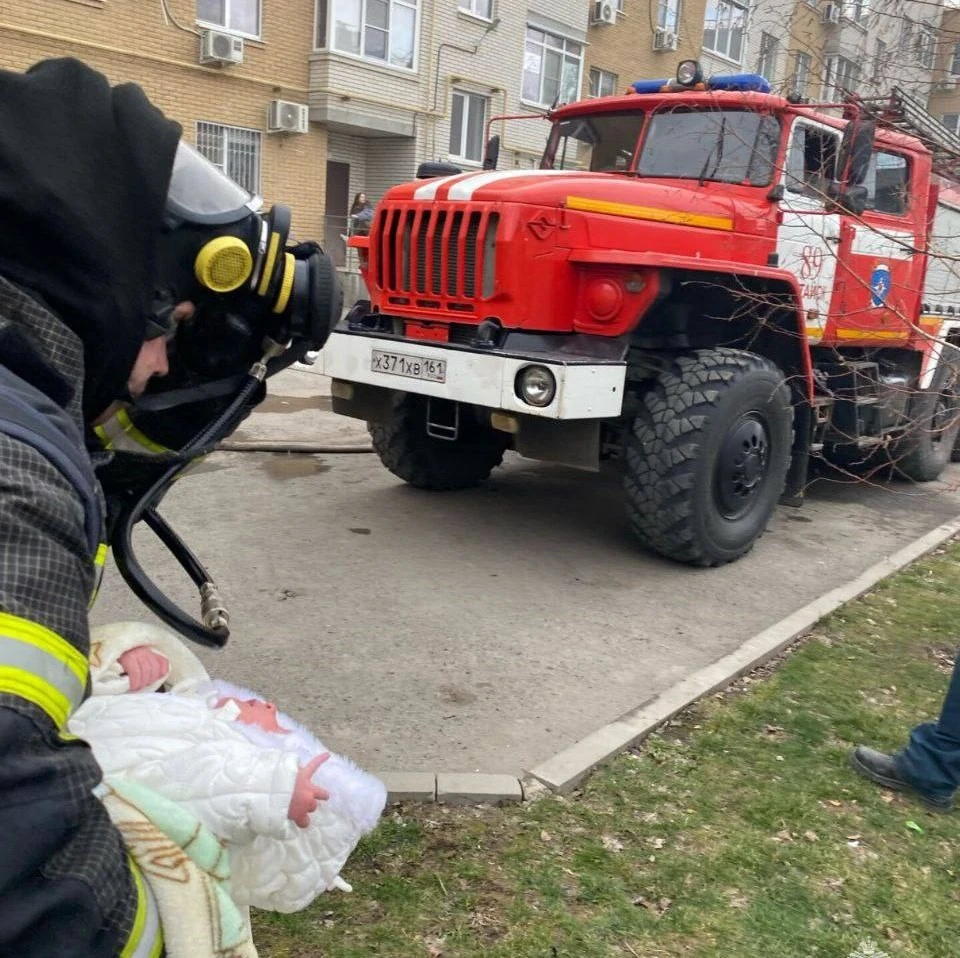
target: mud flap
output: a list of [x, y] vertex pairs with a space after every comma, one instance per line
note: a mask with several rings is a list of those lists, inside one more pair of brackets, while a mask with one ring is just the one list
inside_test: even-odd
[[803, 503], [809, 468], [812, 415], [812, 409], [807, 402], [796, 402], [794, 406], [794, 433], [790, 464], [784, 488], [779, 500], [779, 504], [791, 507], [800, 507]]
[[554, 420], [535, 417], [522, 417], [519, 430], [515, 437], [515, 449], [522, 457], [555, 463], [590, 471], [599, 472], [600, 420]]

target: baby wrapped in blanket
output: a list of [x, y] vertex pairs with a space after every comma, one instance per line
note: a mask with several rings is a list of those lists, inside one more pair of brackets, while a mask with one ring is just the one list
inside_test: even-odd
[[237, 904], [284, 912], [300, 910], [323, 891], [336, 887], [349, 890], [339, 873], [360, 838], [374, 828], [387, 800], [384, 784], [343, 756], [329, 753], [315, 736], [254, 692], [209, 677], [198, 659], [174, 635], [159, 627], [140, 623], [117, 623], [96, 630], [92, 636], [91, 669], [94, 693], [69, 720], [70, 731], [89, 742], [106, 777], [137, 782], [184, 807], [229, 847], [232, 895]]

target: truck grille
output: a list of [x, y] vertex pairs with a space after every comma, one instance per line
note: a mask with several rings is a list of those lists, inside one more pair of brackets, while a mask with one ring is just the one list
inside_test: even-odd
[[382, 206], [378, 212], [376, 242], [371, 249], [372, 268], [377, 286], [385, 292], [389, 303], [472, 313], [477, 300], [492, 296], [495, 290], [496, 264], [496, 243], [499, 215], [487, 209], [446, 207], [431, 203], [430, 207]]

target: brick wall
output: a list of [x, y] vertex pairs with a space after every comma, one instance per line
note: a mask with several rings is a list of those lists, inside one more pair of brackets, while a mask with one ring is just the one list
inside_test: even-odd
[[591, 26], [588, 33], [587, 67], [584, 74], [583, 96], [589, 96], [589, 68], [593, 67], [617, 75], [616, 93], [623, 93], [632, 82], [639, 79], [668, 78], [675, 75], [677, 64], [683, 59], [700, 57], [703, 31], [705, 0], [681, 0], [679, 14], [678, 47], [676, 51], [656, 51], [652, 49], [654, 32], [656, 5], [655, 0], [624, 0], [622, 13], [618, 15], [616, 24]]
[[[184, 30], [165, 18], [160, 0], [7, 0], [0, 8], [0, 67], [22, 69], [45, 57], [74, 55], [105, 73], [113, 82], [134, 81], [142, 85], [149, 97], [168, 115], [182, 124], [187, 141], [194, 142], [197, 120], [265, 131], [268, 102], [275, 98], [306, 102], [313, 15], [313, 0], [263, 0], [260, 40], [247, 40], [244, 65], [219, 68], [199, 66], [194, 0], [168, 0], [166, 7]], [[307, 135], [262, 135], [261, 187], [266, 203], [284, 202], [293, 208], [294, 228], [299, 236], [322, 236], [322, 223], [326, 132], [315, 126]]]

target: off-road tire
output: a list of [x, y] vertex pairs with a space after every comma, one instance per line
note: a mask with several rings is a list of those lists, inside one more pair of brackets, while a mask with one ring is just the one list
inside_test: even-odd
[[790, 392], [781, 369], [764, 357], [727, 347], [680, 354], [643, 396], [639, 412], [629, 430], [626, 447], [624, 484], [629, 524], [643, 545], [671, 559], [698, 566], [713, 566], [731, 562], [746, 553], [763, 532], [784, 488], [791, 455], [793, 415]]
[[483, 424], [470, 414], [461, 415], [458, 439], [450, 441], [429, 436], [426, 431], [427, 397], [398, 392], [393, 399], [390, 419], [386, 422], [367, 424], [374, 448], [384, 466], [394, 475], [417, 488], [449, 491], [473, 487], [486, 479], [501, 462], [509, 441], [508, 435]]
[[912, 397], [908, 408], [909, 432], [891, 446], [890, 453], [894, 468], [901, 476], [915, 482], [927, 482], [937, 480], [951, 460], [960, 462], [960, 362], [944, 360], [939, 364], [930, 387]]

